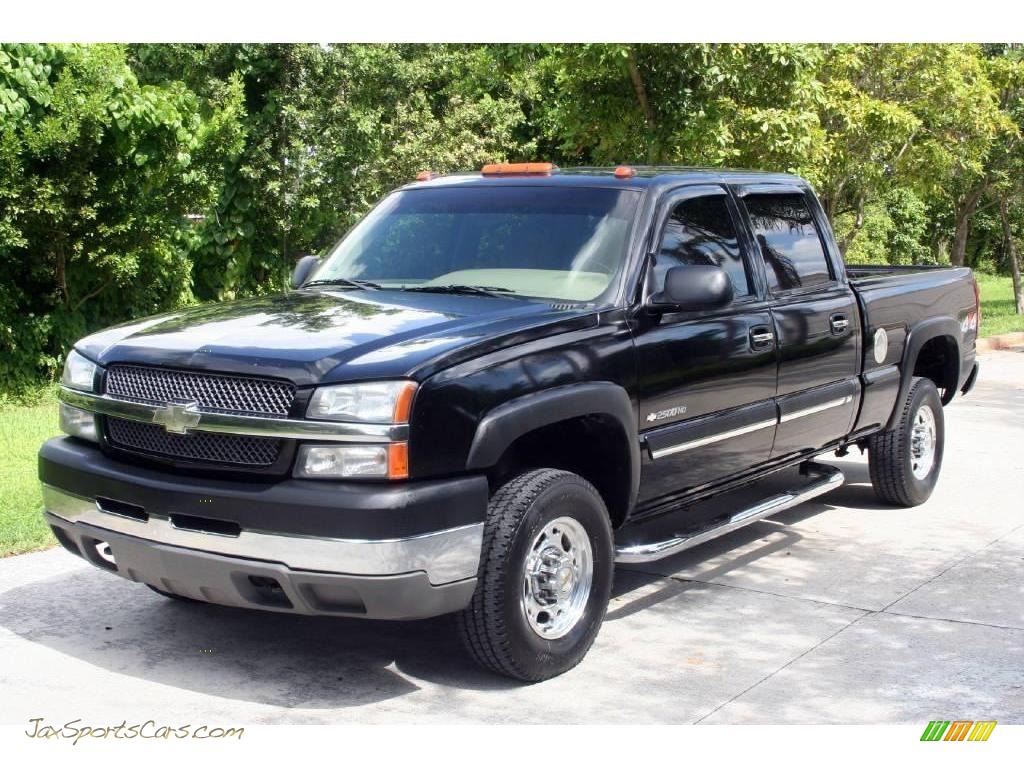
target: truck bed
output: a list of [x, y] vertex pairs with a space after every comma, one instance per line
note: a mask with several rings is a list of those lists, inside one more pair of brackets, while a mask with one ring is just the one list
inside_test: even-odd
[[846, 272], [848, 277], [853, 285], [859, 285], [868, 284], [872, 281], [889, 278], [904, 277], [926, 273], [949, 272], [963, 268], [939, 265], [846, 265]]

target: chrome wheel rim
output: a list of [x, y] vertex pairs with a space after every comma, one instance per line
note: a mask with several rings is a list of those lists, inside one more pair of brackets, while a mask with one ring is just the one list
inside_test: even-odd
[[582, 525], [571, 517], [560, 517], [547, 523], [535, 537], [528, 552], [524, 569], [521, 607], [528, 624], [537, 635], [545, 639], [558, 639], [571, 631], [585, 612], [593, 580], [593, 555], [590, 539]]
[[934, 414], [930, 406], [922, 405], [915, 414], [911, 431], [911, 444], [910, 457], [912, 474], [919, 480], [926, 478], [931, 471], [935, 460], [936, 438], [936, 423]]

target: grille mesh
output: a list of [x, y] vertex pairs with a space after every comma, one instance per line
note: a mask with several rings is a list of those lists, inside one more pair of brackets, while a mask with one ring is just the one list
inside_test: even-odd
[[201, 410], [216, 412], [279, 417], [286, 417], [295, 395], [295, 385], [280, 381], [129, 365], [112, 365], [106, 373], [106, 393], [118, 398], [140, 402], [164, 404], [170, 402], [197, 402]]
[[275, 438], [196, 432], [185, 435], [167, 433], [163, 426], [116, 418], [107, 417], [107, 436], [109, 441], [117, 447], [147, 454], [221, 464], [261, 467], [271, 466], [277, 459], [281, 448], [282, 440]]

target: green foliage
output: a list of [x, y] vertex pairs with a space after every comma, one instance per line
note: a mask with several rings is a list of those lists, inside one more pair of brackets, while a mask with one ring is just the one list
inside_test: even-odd
[[819, 190], [847, 256], [853, 262], [902, 264], [959, 260], [996, 274], [1011, 269], [1001, 205], [1016, 243], [1024, 229], [1024, 53], [1015, 45], [596, 44], [436, 45], [145, 44], [128, 46], [4, 44], [0, 51], [0, 391], [13, 391], [56, 373], [68, 344], [94, 328], [181, 305], [280, 290], [297, 256], [327, 248], [383, 194], [427, 169], [440, 172], [475, 168], [492, 160], [551, 159], [563, 165], [644, 162], [791, 170], [806, 175]]
[[532, 68], [536, 101], [529, 106], [546, 138], [567, 162], [605, 164], [618, 162], [677, 163], [693, 165], [727, 165], [796, 170], [813, 154], [818, 128], [815, 108], [820, 88], [813, 75], [821, 54], [817, 46], [780, 44], [760, 45], [624, 45], [590, 44], [548, 46]]
[[[934, 258], [927, 246], [928, 212], [924, 203], [910, 188], [898, 187], [888, 191], [876, 201], [866, 204], [859, 236], [852, 241], [845, 256], [847, 263], [860, 264], [881, 264], [902, 265], [934, 263]], [[845, 213], [836, 218], [836, 231], [840, 237], [847, 235], [853, 226], [853, 214]]]
[[194, 256], [194, 293], [203, 300], [281, 289], [296, 256], [326, 248], [385, 192], [412, 179], [420, 170], [450, 171], [529, 152], [533, 148], [514, 133], [525, 120], [518, 101], [509, 94], [503, 81], [495, 78], [487, 50], [481, 47], [401, 45], [215, 45], [207, 46], [138, 46], [133, 49], [142, 80], [158, 82], [185, 72], [192, 87], [205, 98], [238, 88], [248, 109], [239, 116], [244, 137], [231, 156], [224, 184], [211, 214], [199, 227]]
[[215, 147], [233, 128], [220, 124], [217, 113], [204, 120], [196, 97], [179, 82], [141, 86], [127, 65], [123, 48], [109, 45], [83, 46], [4, 45], [0, 51], [3, 111], [0, 115], [0, 282], [5, 288], [0, 294], [0, 389], [17, 388], [41, 373], [52, 377], [68, 345], [92, 328], [169, 308], [192, 300], [186, 214], [207, 209], [219, 184], [219, 152]]

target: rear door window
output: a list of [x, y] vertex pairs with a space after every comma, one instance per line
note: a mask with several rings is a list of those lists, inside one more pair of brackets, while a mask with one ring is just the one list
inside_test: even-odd
[[764, 194], [758, 193], [743, 197], [750, 219], [750, 223], [764, 261], [768, 287], [775, 292], [811, 288], [834, 282], [823, 244], [804, 195], [796, 193]]

